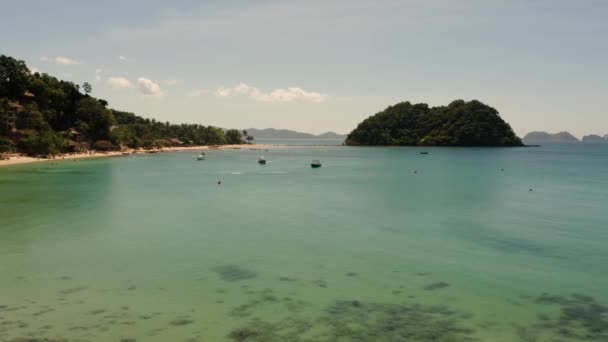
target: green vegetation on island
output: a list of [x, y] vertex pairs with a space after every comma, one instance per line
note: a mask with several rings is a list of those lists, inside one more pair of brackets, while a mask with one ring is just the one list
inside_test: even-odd
[[408, 146], [523, 146], [521, 139], [516, 136], [509, 125], [499, 115], [497, 110], [476, 100], [469, 101], [455, 100], [447, 106], [431, 107], [424, 103], [414, 104], [407, 102], [398, 103], [368, 118], [359, 124], [357, 128], [350, 133], [345, 141], [347, 145], [383, 145]]
[[215, 127], [196, 124], [172, 124], [144, 118], [131, 113], [109, 109], [107, 101], [91, 97], [92, 86], [85, 82], [82, 87], [71, 82], [63, 81], [44, 73], [32, 73], [24, 62], [4, 55], [0, 55], [0, 152], [20, 152], [32, 155], [51, 155], [69, 152], [79, 152], [91, 149], [102, 150], [115, 150], [123, 148], [147, 148], [182, 145], [205, 145], [238, 144], [244, 143], [243, 137], [252, 140], [246, 133], [235, 129], [225, 130]]

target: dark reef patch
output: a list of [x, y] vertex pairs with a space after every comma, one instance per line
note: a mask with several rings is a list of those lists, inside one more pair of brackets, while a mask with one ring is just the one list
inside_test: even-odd
[[77, 287], [61, 290], [58, 292], [61, 294], [71, 294], [83, 291], [88, 289], [88, 287], [86, 286], [81, 286]]
[[543, 335], [556, 336], [568, 341], [608, 341], [608, 307], [599, 303], [592, 297], [585, 295], [574, 293], [568, 296], [555, 295], [547, 293], [544, 293], [535, 299], [536, 303], [552, 306], [559, 306], [560, 309], [557, 315], [552, 315], [544, 313], [538, 315], [538, 322], [530, 326], [526, 327], [516, 326], [516, 330], [521, 339], [525, 341], [536, 341]]
[[26, 337], [22, 337], [24, 338], [16, 338], [8, 341], [11, 342], [68, 342], [68, 340], [67, 339], [59, 338], [61, 339], [47, 338], [46, 338]]
[[225, 265], [221, 266], [217, 266], [212, 269], [219, 274], [222, 280], [229, 282], [233, 282], [238, 281], [250, 279], [257, 277], [257, 272], [252, 271], [241, 267], [237, 265]]
[[324, 279], [319, 279], [313, 282], [319, 287], [323, 288], [327, 288], [328, 286], [328, 284], [326, 280]]
[[330, 335], [328, 340], [333, 341], [470, 341], [477, 341], [472, 329], [460, 323], [458, 312], [441, 305], [435, 306], [396, 304], [367, 303], [356, 300], [349, 301], [337, 301], [327, 309], [327, 316], [322, 320], [330, 325]]
[[231, 341], [240, 342], [280, 342], [284, 341], [297, 342], [314, 342], [312, 340], [301, 337], [313, 326], [310, 322], [291, 318], [288, 318], [275, 323], [271, 323], [259, 320], [253, 320], [244, 326], [231, 331], [228, 336]]
[[188, 325], [194, 323], [194, 321], [189, 317], [178, 317], [170, 322], [170, 325], [175, 326], [183, 326]]
[[234, 308], [230, 312], [230, 316], [235, 317], [248, 317], [252, 316], [256, 309], [262, 306], [277, 304], [283, 304], [288, 311], [293, 312], [297, 312], [307, 305], [303, 300], [295, 300], [290, 297], [284, 297], [280, 298], [275, 295], [272, 289], [265, 289], [260, 291], [254, 292], [257, 295], [253, 299], [245, 303]]
[[437, 282], [424, 286], [424, 290], [430, 291], [434, 290], [441, 289], [449, 287], [449, 284], [445, 282], [441, 281], [442, 282]]

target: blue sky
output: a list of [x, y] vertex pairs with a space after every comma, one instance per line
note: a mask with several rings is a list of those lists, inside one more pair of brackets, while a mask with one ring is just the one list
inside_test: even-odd
[[603, 101], [608, 93], [608, 1], [600, 0], [495, 0], [440, 1], [436, 0], [324, 1], [58, 1], [3, 1], [0, 7], [0, 52], [26, 61], [30, 67], [78, 83], [87, 81], [93, 84], [93, 95], [108, 100], [112, 107], [165, 121], [198, 123], [237, 128], [266, 127], [286, 128], [317, 133], [329, 130], [347, 133], [363, 119], [392, 104], [407, 100], [435, 105], [447, 104], [454, 99], [478, 99], [495, 107], [520, 135], [532, 130], [570, 131], [576, 135], [608, 133], [608, 111]]

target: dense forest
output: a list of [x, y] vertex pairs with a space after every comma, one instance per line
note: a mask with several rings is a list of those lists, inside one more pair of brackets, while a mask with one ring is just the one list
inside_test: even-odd
[[233, 129], [225, 131], [219, 128], [194, 124], [173, 124], [143, 118], [131, 113], [109, 109], [107, 101], [91, 97], [92, 87], [89, 83], [84, 83], [82, 87], [71, 82], [63, 81], [44, 73], [32, 73], [24, 62], [4, 55], [0, 55], [0, 152], [20, 152], [32, 155], [52, 155], [61, 153], [85, 151], [89, 149], [106, 150], [117, 150], [123, 148], [146, 148], [181, 145], [201, 145], [242, 144], [247, 133]]
[[431, 107], [423, 103], [415, 104], [404, 102], [391, 106], [361, 122], [356, 129], [349, 134], [346, 140], [346, 145], [389, 145], [412, 146], [522, 146], [522, 140], [515, 135], [510, 126], [499, 115], [497, 110], [476, 100], [467, 102], [463, 100], [455, 100], [447, 106]]

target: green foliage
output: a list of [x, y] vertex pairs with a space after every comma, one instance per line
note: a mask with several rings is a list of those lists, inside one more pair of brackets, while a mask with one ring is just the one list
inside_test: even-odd
[[235, 129], [229, 129], [231, 130], [227, 130], [225, 134], [226, 138], [226, 142], [229, 144], [241, 144], [244, 142], [242, 138], [241, 132]]
[[8, 56], [0, 55], [0, 97], [5, 97], [13, 99], [18, 99], [22, 98], [30, 79], [30, 72], [24, 61], [20, 61]]
[[22, 141], [23, 150], [30, 155], [55, 155], [67, 150], [68, 145], [66, 140], [58, 134], [49, 129], [32, 134]]
[[429, 108], [427, 104], [413, 104], [405, 102], [391, 106], [360, 123], [347, 137], [346, 144], [351, 145], [390, 145], [413, 146], [521, 146], [522, 142], [514, 133], [509, 125], [501, 119], [498, 113], [495, 109], [476, 100], [466, 102], [458, 99], [447, 106]]
[[0, 153], [9, 152], [10, 152], [14, 151], [16, 147], [13, 141], [12, 140], [5, 137], [0, 136]]
[[18, 114], [17, 127], [19, 129], [31, 129], [40, 130], [49, 126], [44, 119], [43, 115], [38, 109], [38, 107], [36, 103], [25, 104], [22, 111]]
[[84, 82], [83, 87], [84, 92], [88, 95], [89, 94], [92, 92], [92, 85], [89, 83], [88, 82]]
[[[31, 74], [24, 62], [1, 54], [0, 59], [0, 138], [4, 140], [3, 146], [12, 146], [13, 140], [21, 140], [6, 129], [6, 109], [9, 101], [18, 103], [24, 108], [17, 115], [17, 129], [27, 131], [27, 134], [34, 132], [18, 144], [19, 149], [31, 154], [40, 154], [57, 153], [67, 148], [65, 136], [95, 146], [94, 142], [103, 141], [116, 146], [122, 145], [133, 148], [175, 144], [177, 139], [185, 144], [198, 145], [217, 145], [229, 143], [235, 144], [242, 143], [241, 133], [236, 130], [229, 130], [226, 134], [219, 128], [194, 124], [171, 124], [143, 118], [131, 113], [109, 109], [107, 101], [91, 97], [92, 85], [86, 82], [81, 87], [86, 94], [80, 93], [80, 87], [71, 82], [63, 81], [44, 73]], [[80, 133], [75, 136], [68, 134], [74, 128]], [[35, 96], [26, 96], [25, 91], [30, 93]]]
[[114, 122], [114, 118], [109, 110], [108, 110], [97, 100], [91, 97], [85, 97], [78, 102], [76, 109], [75, 118], [76, 118], [75, 125], [80, 131], [93, 140], [108, 140], [110, 135], [110, 128]]

